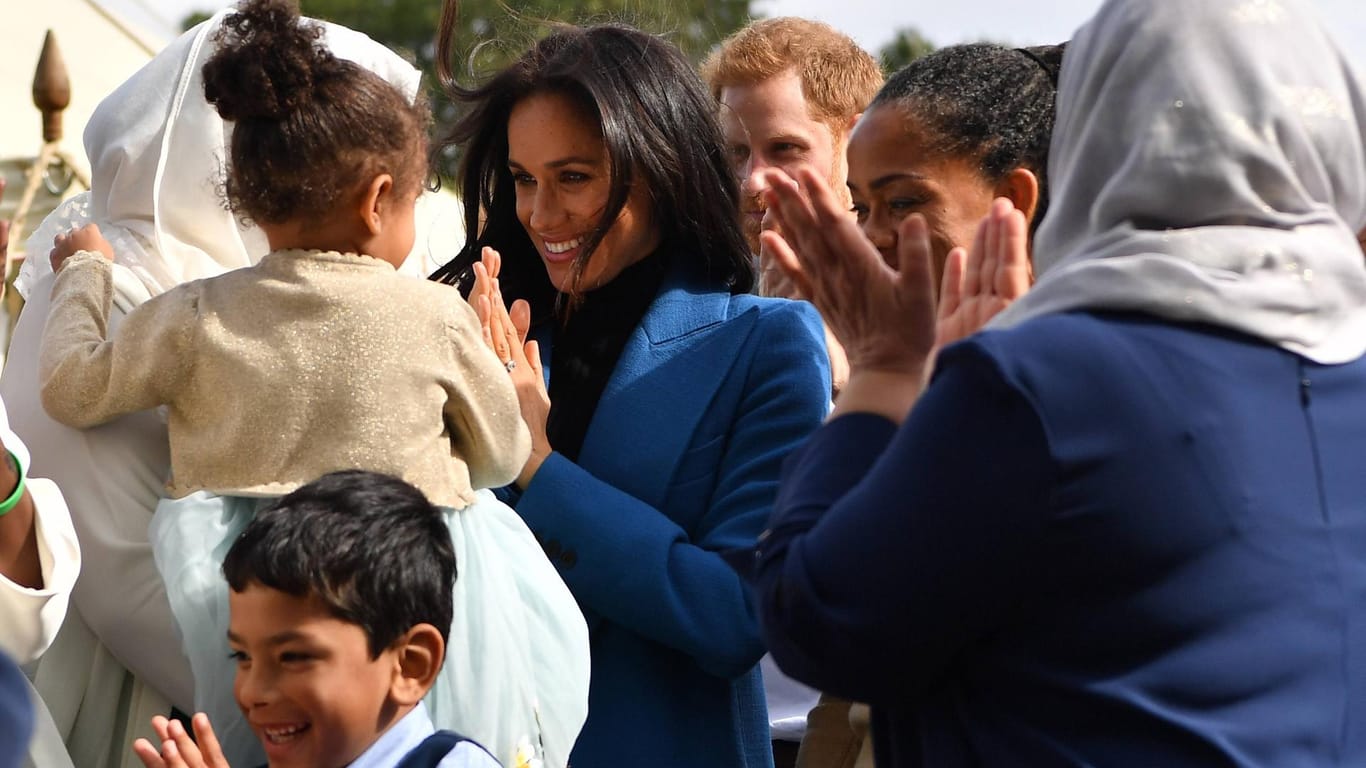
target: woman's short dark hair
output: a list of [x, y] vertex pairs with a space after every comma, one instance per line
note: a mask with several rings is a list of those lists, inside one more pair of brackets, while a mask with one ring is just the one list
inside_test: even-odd
[[752, 290], [754, 274], [738, 215], [739, 184], [730, 168], [712, 100], [687, 58], [670, 42], [625, 25], [559, 26], [482, 86], [463, 88], [450, 71], [452, 33], [455, 26], [455, 1], [446, 0], [438, 45], [438, 69], [444, 87], [467, 111], [444, 139], [446, 145], [458, 145], [462, 154], [458, 176], [469, 240], [455, 259], [432, 276], [435, 280], [464, 285], [484, 245], [496, 248], [504, 258], [500, 284], [506, 299], [526, 298], [537, 308], [555, 302], [555, 293], [532, 242], [516, 216], [514, 180], [508, 168], [507, 124], [514, 106], [533, 94], [552, 93], [566, 97], [600, 128], [611, 173], [611, 190], [605, 210], [574, 266], [575, 285], [589, 257], [626, 204], [633, 184], [643, 183], [649, 189], [654, 223], [674, 254], [698, 261], [707, 277], [739, 294]]
[[431, 114], [423, 98], [413, 103], [395, 86], [368, 69], [332, 54], [321, 41], [322, 25], [301, 18], [290, 0], [245, 0], [236, 12], [225, 18], [214, 39], [219, 48], [203, 67], [204, 95], [225, 121], [234, 122], [226, 178], [226, 194], [230, 208], [242, 218], [273, 224], [293, 219], [317, 220], [330, 213], [358, 184], [382, 172], [393, 175], [395, 189], [415, 192], [426, 178], [426, 133]]
[[420, 491], [399, 478], [371, 472], [350, 470], [331, 473], [290, 493], [257, 514], [231, 546], [222, 568], [231, 589], [239, 593], [254, 583], [297, 597], [316, 596], [336, 618], [363, 628], [371, 655], [375, 658], [412, 627], [424, 623], [433, 625], [447, 640], [453, 616], [452, 593], [457, 565], [448, 527], [439, 509], [432, 505]]
[[869, 106], [870, 110], [886, 104], [898, 107], [926, 139], [931, 151], [972, 160], [985, 178], [994, 183], [1018, 167], [1030, 170], [1039, 180], [1039, 201], [1031, 227], [1037, 227], [1048, 207], [1047, 161], [1055, 114], [1057, 80], [1066, 44], [1013, 49], [985, 42], [946, 47], [915, 60], [890, 77]]

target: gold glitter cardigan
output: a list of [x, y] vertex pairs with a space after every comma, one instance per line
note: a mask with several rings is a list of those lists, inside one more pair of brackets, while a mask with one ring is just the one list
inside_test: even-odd
[[398, 274], [389, 264], [374, 258], [333, 252], [281, 251], [267, 255], [258, 265], [178, 286], [131, 311], [108, 336], [113, 287], [110, 263], [97, 253], [81, 252], [68, 259], [55, 280], [51, 308], [41, 342], [40, 373], [42, 404], [53, 418], [74, 428], [88, 428], [126, 413], [167, 404], [173, 474], [167, 489], [176, 497], [199, 490], [250, 495], [282, 495], [334, 469], [360, 468], [398, 475], [420, 488], [434, 503], [461, 508], [473, 500], [473, 488], [504, 486], [515, 478], [529, 455], [530, 440], [511, 381], [495, 354], [483, 343], [477, 316], [453, 287]]

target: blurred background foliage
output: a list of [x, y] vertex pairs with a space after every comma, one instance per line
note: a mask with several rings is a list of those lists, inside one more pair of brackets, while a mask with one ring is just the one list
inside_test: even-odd
[[[500, 0], [465, 0], [460, 7], [452, 68], [465, 84], [484, 80], [511, 62], [535, 40], [547, 33], [557, 23], [589, 24], [603, 22], [622, 22], [659, 34], [678, 45], [693, 61], [699, 62], [716, 43], [751, 20], [751, 0], [517, 0], [516, 8]], [[421, 68], [437, 121], [434, 136], [442, 136], [458, 116], [458, 108], [445, 97], [435, 76], [435, 42], [442, 6], [438, 0], [300, 0], [303, 15], [329, 20], [365, 33], [392, 48]], [[458, 159], [452, 151], [440, 156], [440, 172], [448, 179], [454, 174]], [[204, 14], [192, 14], [181, 23], [187, 29], [208, 17]]]
[[[662, 35], [679, 46], [694, 62], [700, 62], [714, 45], [751, 20], [755, 14], [751, 0], [518, 0], [515, 9], [506, 0], [467, 0], [461, 2], [452, 68], [465, 84], [481, 81], [501, 69], [557, 23], [623, 22]], [[458, 116], [458, 107], [445, 98], [435, 75], [435, 42], [442, 6], [438, 0], [300, 0], [301, 11], [308, 16], [329, 20], [363, 32], [399, 52], [422, 70], [437, 122], [434, 135], [440, 138]], [[935, 48], [917, 29], [902, 28], [895, 39], [879, 52], [883, 68], [889, 73]], [[448, 179], [453, 176], [459, 159], [454, 152], [445, 152], [440, 158], [440, 173]], [[208, 17], [197, 12], [181, 23], [187, 29]]]
[[913, 27], [903, 27], [898, 30], [894, 39], [880, 49], [879, 54], [880, 62], [884, 72], [889, 76], [916, 59], [933, 52], [936, 48], [919, 30]]

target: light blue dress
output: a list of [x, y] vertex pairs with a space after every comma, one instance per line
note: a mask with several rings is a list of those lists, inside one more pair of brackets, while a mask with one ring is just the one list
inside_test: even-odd
[[[436, 727], [458, 731], [486, 746], [506, 766], [563, 766], [586, 717], [590, 653], [586, 625], [575, 600], [524, 523], [513, 511], [484, 489], [472, 505], [459, 510], [444, 508], [456, 555], [458, 575], [453, 593], [454, 611], [444, 667], [424, 702]], [[235, 669], [226, 640], [228, 625], [228, 587], [220, 569], [227, 551], [257, 512], [277, 499], [222, 496], [201, 492], [178, 499], [165, 499], [159, 504], [148, 533], [195, 680], [195, 709], [208, 713], [231, 765], [261, 765], [265, 755], [237, 707], [233, 692]]]

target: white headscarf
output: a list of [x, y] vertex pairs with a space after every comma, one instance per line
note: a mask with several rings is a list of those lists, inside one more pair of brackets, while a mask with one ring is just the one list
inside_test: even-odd
[[[235, 268], [254, 264], [269, 251], [264, 235], [254, 227], [243, 227], [227, 209], [219, 192], [230, 130], [204, 98], [202, 68], [215, 49], [212, 38], [232, 9], [226, 9], [181, 36], [100, 103], [86, 127], [83, 140], [92, 165], [92, 190], [66, 202], [44, 220], [27, 243], [28, 253], [15, 285], [22, 294], [51, 268], [46, 257], [54, 235], [90, 221], [96, 222], [116, 250], [116, 264], [128, 269], [115, 271], [116, 288], [126, 304], [135, 304], [186, 281], [214, 276]], [[390, 49], [349, 28], [317, 21], [324, 29], [323, 41], [333, 54], [375, 72], [414, 99], [421, 74]]]
[[1049, 169], [1054, 199], [1034, 242], [1038, 284], [991, 325], [1006, 328], [1037, 316], [1076, 309], [1133, 310], [1173, 320], [1200, 322], [1237, 330], [1324, 364], [1352, 361], [1366, 352], [1366, 268], [1355, 234], [1366, 222], [1366, 98], [1355, 71], [1301, 0], [1109, 0], [1069, 45], [1062, 69]]

